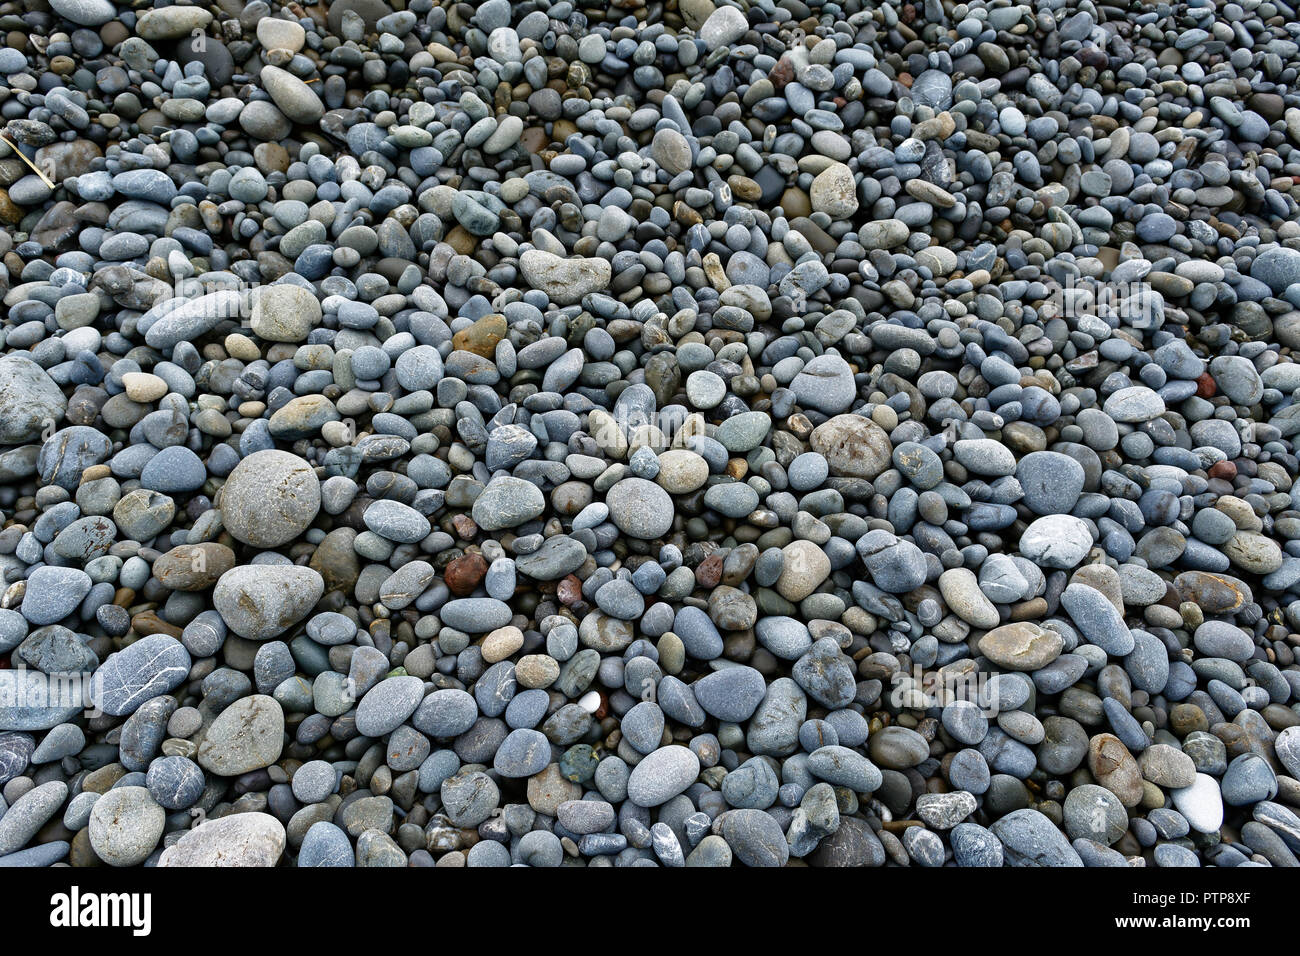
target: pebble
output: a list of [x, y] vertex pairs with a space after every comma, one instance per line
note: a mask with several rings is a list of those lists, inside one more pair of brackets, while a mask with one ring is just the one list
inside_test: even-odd
[[1139, 50], [1116, 10], [909, 7], [870, 13], [857, 5], [679, 3], [665, 20], [614, 8], [337, 1], [318, 19], [292, 5], [129, 8], [97, 0], [55, 0], [8, 27], [4, 134], [52, 179], [0, 160], [0, 257], [8, 265], [0, 367], [0, 859], [13, 864], [564, 865], [1198, 865], [1292, 861], [1300, 745], [1293, 733], [1300, 617], [1300, 521], [1293, 501], [1300, 422], [1300, 233], [1291, 173], [1300, 120], [1286, 84], [1300, 58], [1274, 9], [1147, 11]]
[[166, 813], [153, 799], [148, 789], [138, 786], [120, 786], [112, 789], [97, 800], [91, 812], [88, 827], [90, 845], [98, 857], [111, 866], [128, 867], [140, 864], [149, 856], [164, 830], [166, 823]]
[[184, 835], [175, 843], [163, 851], [157, 864], [161, 867], [271, 867], [276, 865], [286, 847], [286, 828], [273, 816], [260, 812], [246, 812], [206, 821]]

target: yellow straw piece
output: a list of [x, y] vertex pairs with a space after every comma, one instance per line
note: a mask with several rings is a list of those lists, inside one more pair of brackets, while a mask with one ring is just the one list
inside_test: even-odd
[[56, 184], [11, 141], [6, 134], [0, 132], [0, 140], [3, 140], [42, 180], [51, 190], [56, 189]]

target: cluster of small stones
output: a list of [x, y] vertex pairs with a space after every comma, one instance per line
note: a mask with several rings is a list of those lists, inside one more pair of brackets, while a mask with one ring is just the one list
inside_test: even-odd
[[1300, 846], [1300, 514], [1295, 439], [1300, 430], [1300, 59], [1296, 8], [1283, 0], [895, 2], [852, 0], [334, 0], [328, 3], [6, 0], [0, 17], [0, 866], [782, 866], [1297, 866]]

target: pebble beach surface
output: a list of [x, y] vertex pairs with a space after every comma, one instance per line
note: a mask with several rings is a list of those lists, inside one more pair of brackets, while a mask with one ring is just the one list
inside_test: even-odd
[[1284, 0], [1188, 3], [708, 0], [117, 3], [110, 0], [0, 2], [0, 866], [701, 866], [1219, 867], [1300, 865], [1300, 205], [1300, 33]]

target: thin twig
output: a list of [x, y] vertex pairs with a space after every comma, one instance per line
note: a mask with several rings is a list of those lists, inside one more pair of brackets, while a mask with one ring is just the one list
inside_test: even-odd
[[42, 180], [53, 191], [57, 186], [33, 161], [26, 156], [12, 140], [4, 133], [0, 133], [0, 139], [10, 147]]

